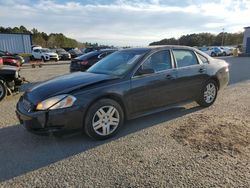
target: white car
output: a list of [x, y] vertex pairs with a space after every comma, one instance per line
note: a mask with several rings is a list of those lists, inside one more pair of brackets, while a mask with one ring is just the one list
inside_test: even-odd
[[35, 48], [33, 48], [32, 53], [32, 58], [34, 59], [38, 59], [44, 61], [48, 61], [52, 60], [57, 61], [59, 60], [59, 58], [58, 54], [53, 52], [49, 49], [45, 48], [41, 48], [37, 47]]
[[233, 53], [233, 48], [231, 47], [221, 47], [221, 48], [225, 53], [227, 55], [232, 55]]
[[208, 55], [213, 57], [218, 56], [218, 55], [213, 48], [207, 47], [200, 47], [202, 48], [198, 48], [198, 49], [207, 54], [208, 54]]

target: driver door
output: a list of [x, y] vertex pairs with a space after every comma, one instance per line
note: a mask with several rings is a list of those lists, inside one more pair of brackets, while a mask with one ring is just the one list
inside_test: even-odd
[[[177, 74], [172, 61], [171, 55], [169, 50], [163, 50], [154, 53], [145, 60], [137, 71], [131, 79], [131, 88], [129, 96], [130, 96], [129, 104], [129, 108], [130, 115], [135, 116], [139, 115], [144, 113], [167, 105], [175, 102], [175, 94], [174, 90], [175, 86], [175, 81]], [[142, 70], [153, 70], [151, 74], [140, 74], [140, 72], [147, 72]]]

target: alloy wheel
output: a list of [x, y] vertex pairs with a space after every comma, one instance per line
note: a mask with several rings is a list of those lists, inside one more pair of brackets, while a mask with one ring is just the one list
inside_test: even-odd
[[215, 87], [214, 83], [208, 83], [206, 87], [206, 89], [204, 93], [204, 99], [208, 104], [213, 102], [216, 96], [216, 85]]
[[118, 110], [113, 106], [104, 106], [98, 109], [93, 117], [92, 121], [92, 125], [94, 130], [98, 135], [105, 136], [109, 135], [114, 132], [117, 128], [119, 124], [120, 120], [120, 116]]

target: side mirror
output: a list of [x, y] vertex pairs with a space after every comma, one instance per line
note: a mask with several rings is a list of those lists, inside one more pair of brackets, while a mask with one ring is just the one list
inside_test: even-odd
[[137, 73], [137, 75], [141, 75], [152, 74], [155, 72], [154, 69], [148, 68], [144, 69], [139, 69]]

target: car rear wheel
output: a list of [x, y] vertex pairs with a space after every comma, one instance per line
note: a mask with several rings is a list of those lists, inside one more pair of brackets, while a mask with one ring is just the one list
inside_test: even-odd
[[7, 93], [7, 92], [6, 88], [4, 84], [0, 79], [0, 101], [4, 99]]
[[214, 80], [211, 80], [207, 81], [204, 85], [202, 89], [202, 91], [198, 100], [197, 99], [197, 103], [201, 106], [208, 107], [212, 105], [215, 101], [217, 96], [218, 90], [218, 85]]
[[216, 55], [213, 51], [211, 54], [212, 57], [215, 57]]
[[106, 139], [111, 137], [117, 133], [117, 132], [123, 124], [124, 120], [124, 115], [123, 111], [121, 107], [116, 101], [109, 99], [101, 99], [92, 105], [89, 109], [86, 115], [84, 127], [84, 130], [87, 135], [95, 139], [100, 140]]

